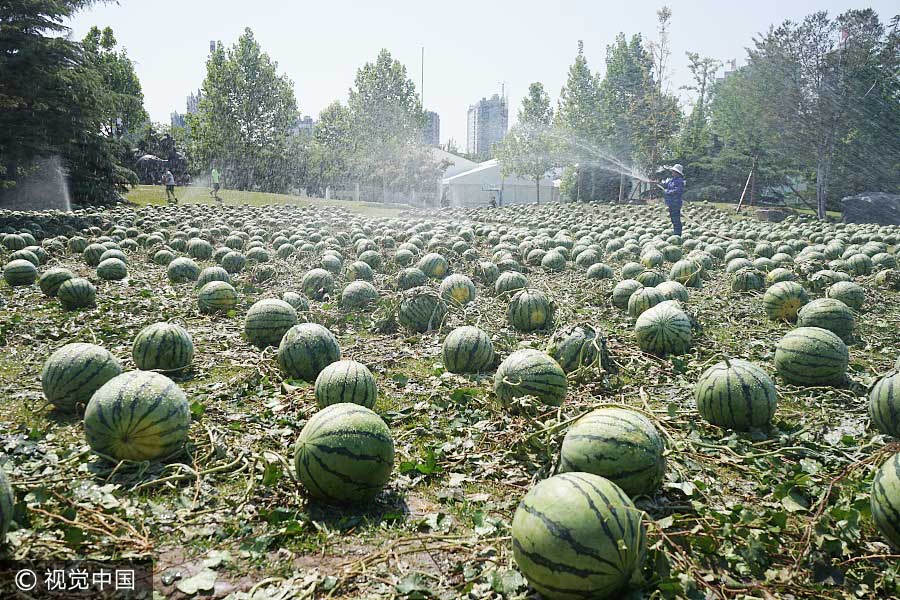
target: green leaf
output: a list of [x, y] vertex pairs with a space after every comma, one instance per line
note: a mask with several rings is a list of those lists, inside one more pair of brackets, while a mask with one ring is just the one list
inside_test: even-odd
[[177, 590], [188, 595], [193, 595], [200, 591], [209, 591], [214, 588], [217, 577], [217, 573], [209, 568], [205, 568], [193, 576], [183, 580], [179, 581], [176, 585]]

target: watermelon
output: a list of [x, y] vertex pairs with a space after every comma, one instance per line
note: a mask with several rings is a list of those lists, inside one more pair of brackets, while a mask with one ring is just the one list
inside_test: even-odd
[[449, 265], [446, 259], [440, 253], [429, 253], [424, 256], [417, 262], [416, 267], [423, 272], [426, 276], [437, 279], [443, 279], [449, 269]]
[[672, 267], [670, 271], [669, 279], [675, 281], [689, 288], [699, 288], [702, 284], [703, 267], [692, 259], [682, 259], [675, 263]]
[[880, 379], [874, 384], [869, 392], [868, 413], [872, 423], [880, 432], [900, 439], [900, 370], [896, 369]]
[[886, 269], [878, 272], [874, 279], [874, 283], [880, 287], [896, 291], [900, 291], [900, 269]]
[[189, 367], [192, 363], [194, 351], [192, 338], [186, 329], [175, 323], [158, 322], [144, 328], [135, 338], [132, 350], [132, 357], [138, 369], [146, 371], [156, 370], [163, 371], [180, 371]]
[[476, 268], [476, 277], [487, 285], [494, 285], [500, 276], [500, 271], [498, 267], [495, 263], [487, 261], [481, 261]]
[[819, 327], [833, 332], [846, 343], [852, 342], [855, 325], [855, 319], [853, 313], [848, 306], [839, 300], [831, 298], [821, 298], [812, 301], [802, 307], [798, 313], [797, 325], [801, 327]]
[[558, 272], [564, 270], [566, 265], [566, 257], [557, 250], [549, 250], [542, 258], [540, 264], [543, 269], [552, 272]]
[[546, 353], [531, 349], [522, 349], [513, 353], [502, 362], [496, 372], [494, 380], [494, 390], [499, 399], [505, 403], [522, 396], [535, 396], [546, 405], [557, 406], [562, 405], [567, 389], [567, 381], [565, 373], [558, 363]]
[[351, 360], [336, 360], [321, 370], [315, 380], [315, 395], [319, 408], [324, 408], [329, 405], [341, 403], [353, 403], [372, 409], [377, 399], [377, 387], [375, 378], [369, 369], [361, 363]]
[[231, 277], [228, 271], [220, 266], [210, 266], [202, 270], [197, 278], [196, 285], [197, 289], [201, 289], [207, 284], [214, 281], [219, 281], [231, 284]]
[[715, 364], [704, 371], [695, 387], [695, 399], [699, 413], [708, 422], [724, 428], [747, 431], [753, 428], [768, 428], [775, 413], [777, 400], [776, 388], [770, 377], [758, 366], [747, 361], [736, 359]]
[[647, 544], [643, 512], [637, 509], [622, 489], [603, 477], [589, 473], [563, 473], [539, 482], [524, 496], [515, 513], [511, 528], [514, 558], [517, 566], [532, 587], [545, 599], [554, 600], [620, 598], [622, 592], [641, 568]]
[[394, 460], [394, 446], [390, 431], [382, 419], [375, 413], [366, 407], [350, 403], [331, 404], [312, 416], [301, 431], [295, 449], [295, 469], [299, 479], [311, 497], [332, 504], [366, 503], [374, 498], [389, 480]]
[[591, 325], [572, 325], [554, 333], [548, 344], [546, 352], [560, 365], [564, 372], [571, 373], [582, 368], [590, 369], [596, 367], [600, 368], [605, 371], [611, 371], [613, 367], [608, 355], [605, 336], [599, 334]]
[[512, 298], [508, 307], [507, 315], [510, 325], [519, 331], [528, 332], [545, 328], [552, 324], [554, 308], [551, 302], [543, 292], [535, 289], [523, 289], [516, 293]]
[[36, 267], [32, 262], [22, 259], [16, 259], [7, 263], [3, 269], [3, 277], [8, 284], [13, 287], [32, 285], [38, 278], [38, 271]]
[[499, 295], [508, 294], [524, 289], [528, 283], [527, 277], [523, 274], [517, 271], [506, 271], [499, 275], [494, 285], [495, 294]]
[[440, 284], [440, 295], [447, 301], [461, 305], [465, 305], [475, 299], [476, 293], [476, 287], [470, 278], [462, 274], [454, 274], [446, 277]]
[[334, 280], [332, 274], [326, 270], [321, 268], [316, 268], [307, 272], [303, 277], [301, 281], [301, 288], [305, 296], [314, 300], [321, 301], [327, 296], [331, 294], [334, 288]]
[[664, 442], [656, 427], [648, 418], [637, 412], [621, 408], [602, 408], [591, 412], [578, 419], [567, 432], [563, 440], [560, 453], [559, 472], [583, 472], [601, 476], [616, 484], [631, 497], [654, 493], [661, 484], [665, 473]]
[[184, 392], [169, 378], [159, 373], [140, 371], [130, 371], [114, 377], [95, 392], [87, 406], [84, 417], [84, 430], [88, 444], [99, 455], [109, 457], [114, 460], [148, 461], [164, 458], [178, 451], [186, 441], [191, 419], [190, 409]]
[[0, 546], [5, 545], [6, 536], [12, 521], [15, 499], [14, 491], [2, 466], [0, 466]]
[[69, 269], [58, 267], [53, 267], [44, 272], [40, 277], [38, 281], [39, 286], [43, 294], [49, 297], [55, 297], [61, 285], [67, 280], [75, 278], [75, 274]]
[[629, 298], [627, 306], [628, 315], [634, 318], [638, 317], [647, 310], [666, 300], [665, 296], [653, 287], [643, 287], [634, 291]]
[[423, 333], [430, 330], [439, 328], [447, 312], [447, 305], [438, 293], [427, 287], [421, 286], [409, 290], [404, 293], [398, 312], [398, 318], [401, 325], [414, 332]]
[[82, 253], [86, 263], [88, 266], [95, 267], [100, 263], [102, 254], [108, 249], [104, 246], [96, 243], [92, 243], [86, 247]]
[[243, 253], [235, 251], [231, 251], [222, 258], [221, 264], [222, 268], [230, 274], [240, 273], [246, 267], [246, 258]]
[[586, 277], [589, 279], [610, 279], [614, 277], [614, 273], [611, 267], [602, 263], [593, 263], [587, 270]]
[[172, 283], [184, 283], [198, 280], [200, 273], [200, 268], [192, 259], [184, 257], [180, 257], [171, 261], [167, 267], [167, 276]]
[[794, 281], [783, 281], [773, 284], [764, 294], [763, 303], [767, 316], [772, 320], [783, 320], [792, 322], [796, 321], [799, 309], [809, 301], [808, 295], [803, 286]]
[[447, 371], [458, 374], [477, 373], [488, 369], [493, 362], [494, 356], [493, 344], [488, 334], [479, 328], [472, 326], [464, 326], [455, 329], [448, 334], [443, 343], [442, 348], [443, 363]]
[[201, 313], [227, 312], [233, 309], [237, 305], [238, 299], [237, 292], [231, 284], [224, 281], [211, 281], [202, 287], [198, 294], [198, 307]]
[[314, 323], [301, 323], [288, 329], [281, 340], [278, 350], [278, 362], [283, 372], [293, 378], [313, 382], [326, 366], [340, 359], [341, 351], [338, 341], [332, 333], [322, 325]]
[[666, 300], [675, 300], [686, 303], [690, 300], [688, 289], [683, 285], [675, 281], [666, 281], [656, 286], [656, 290], [661, 293]]
[[85, 343], [72, 343], [57, 349], [44, 363], [41, 375], [41, 384], [45, 398], [58, 408], [70, 412], [75, 410], [78, 405], [86, 405], [95, 391], [101, 387], [111, 379], [121, 374], [122, 370], [120, 363], [109, 351], [97, 345]]
[[297, 313], [291, 305], [279, 299], [268, 298], [258, 301], [251, 306], [245, 318], [244, 330], [248, 341], [254, 345], [261, 347], [279, 344], [286, 332], [298, 322]]
[[791, 270], [784, 268], [775, 268], [767, 273], [765, 279], [766, 284], [770, 286], [783, 281], [794, 281], [797, 277]]
[[837, 335], [828, 330], [816, 327], [801, 327], [787, 333], [778, 343], [775, 355], [775, 364], [777, 372], [787, 383], [812, 386], [836, 384], [844, 380], [849, 360], [848, 348]]
[[861, 286], [853, 282], [847, 281], [836, 282], [826, 289], [826, 297], [841, 301], [851, 309], [857, 311], [861, 309], [865, 301], [865, 289]]
[[692, 342], [691, 321], [687, 314], [672, 301], [667, 301], [659, 304], [641, 314], [637, 320], [634, 329], [638, 344], [643, 351], [658, 355], [681, 354], [687, 352]]
[[397, 288], [402, 291], [408, 290], [413, 288], [427, 285], [428, 281], [428, 278], [422, 271], [415, 267], [409, 267], [400, 271], [397, 276]]
[[175, 253], [168, 249], [164, 248], [159, 250], [154, 253], [152, 259], [155, 264], [162, 266], [168, 266], [176, 257]]
[[79, 308], [84, 308], [94, 306], [96, 295], [96, 287], [87, 279], [75, 277], [62, 283], [57, 291], [57, 297], [65, 310], [73, 310]]
[[26, 260], [36, 267], [41, 266], [41, 261], [37, 254], [31, 250], [27, 249], [23, 249], [12, 253], [8, 258], [9, 262], [16, 260]]
[[877, 471], [873, 481], [870, 502], [872, 516], [876, 526], [880, 532], [894, 549], [900, 550], [900, 452], [890, 457]]
[[342, 258], [333, 254], [325, 254], [321, 260], [322, 269], [313, 269], [316, 271], [323, 270], [332, 274], [339, 274], [342, 268]]
[[107, 258], [100, 262], [96, 269], [97, 276], [102, 279], [110, 281], [118, 281], [127, 278], [127, 264], [118, 258]]
[[356, 280], [349, 283], [342, 292], [340, 302], [341, 309], [350, 310], [360, 310], [377, 303], [379, 296], [375, 287], [367, 281], [361, 280]]
[[293, 307], [298, 312], [308, 312], [310, 309], [309, 300], [302, 295], [291, 291], [287, 291], [282, 295], [282, 299]]
[[374, 280], [374, 272], [372, 267], [367, 263], [361, 260], [359, 260], [350, 264], [347, 270], [347, 279], [352, 281], [359, 280], [368, 281], [370, 282]]
[[20, 234], [11, 233], [4, 236], [0, 235], [4, 246], [7, 250], [14, 251], [23, 249], [27, 246], [27, 242]]
[[641, 283], [633, 279], [626, 279], [616, 284], [613, 288], [611, 297], [612, 303], [615, 307], [622, 309], [627, 309], [628, 303], [632, 294], [643, 287]]
[[732, 291], [739, 292], [744, 292], [760, 290], [765, 288], [766, 281], [764, 275], [759, 271], [753, 268], [745, 268], [737, 271], [732, 275], [731, 284]]

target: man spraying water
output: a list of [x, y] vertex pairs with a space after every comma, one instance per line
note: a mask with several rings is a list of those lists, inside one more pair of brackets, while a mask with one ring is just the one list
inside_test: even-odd
[[676, 164], [671, 167], [664, 167], [672, 173], [672, 177], [665, 180], [659, 186], [664, 192], [664, 199], [667, 206], [675, 235], [682, 236], [682, 231], [681, 210], [683, 202], [683, 196], [685, 185], [685, 180], [683, 172], [683, 166], [680, 164]]

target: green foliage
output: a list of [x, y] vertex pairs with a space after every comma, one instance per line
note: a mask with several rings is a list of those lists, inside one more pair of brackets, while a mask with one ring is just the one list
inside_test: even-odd
[[261, 48], [248, 27], [235, 44], [228, 50], [220, 43], [209, 58], [198, 113], [187, 117], [191, 141], [191, 153], [197, 162], [196, 167], [206, 172], [217, 164], [228, 187], [241, 190], [280, 191], [284, 189], [284, 174], [273, 167], [272, 162], [287, 155], [289, 130], [297, 118], [298, 112], [292, 81], [277, 72], [278, 65]]
[[495, 154], [501, 165], [501, 169], [504, 175], [512, 174], [534, 180], [536, 185], [536, 199], [540, 203], [540, 180], [557, 164], [551, 152], [556, 140], [550, 130], [553, 119], [553, 111], [550, 105], [550, 100], [541, 83], [535, 82], [530, 85], [528, 95], [523, 99], [517, 124], [496, 147]]

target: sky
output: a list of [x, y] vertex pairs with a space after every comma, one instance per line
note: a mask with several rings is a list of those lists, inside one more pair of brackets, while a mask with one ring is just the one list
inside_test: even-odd
[[[427, 0], [292, 1], [274, 0], [122, 0], [117, 4], [98, 5], [75, 16], [69, 25], [78, 40], [94, 25], [112, 27], [120, 45], [127, 49], [142, 83], [146, 107], [153, 121], [168, 123], [172, 111], [184, 112], [187, 95], [202, 86], [210, 40], [220, 40], [228, 47], [250, 26], [262, 47], [293, 82], [300, 112], [314, 117], [335, 99], [345, 103], [358, 67], [374, 60], [382, 47], [402, 62], [419, 90], [424, 46], [424, 105], [440, 115], [442, 144], [452, 138], [462, 150], [466, 144], [466, 113], [469, 105], [504, 89], [510, 102], [510, 126], [531, 81], [541, 81], [555, 104], [582, 39], [590, 69], [602, 72], [607, 47], [619, 32], [656, 40], [656, 12], [664, 0], [616, 2], [596, 0], [461, 0], [436, 2]], [[671, 30], [670, 89], [687, 105], [691, 96], [680, 87], [691, 83], [685, 54], [688, 50], [741, 65], [754, 36], [785, 19], [799, 20], [818, 9], [836, 14], [851, 8], [874, 8], [885, 23], [900, 10], [894, 0], [863, 2], [823, 0], [755, 0], [748, 2], [714, 0], [668, 1], [672, 13]]]

